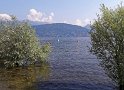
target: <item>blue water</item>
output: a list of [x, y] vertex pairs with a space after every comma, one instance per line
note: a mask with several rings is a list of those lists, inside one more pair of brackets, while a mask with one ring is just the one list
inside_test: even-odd
[[[116, 90], [113, 88], [115, 88], [114, 84], [108, 76], [106, 75], [104, 70], [99, 66], [99, 62], [96, 57], [91, 54], [88, 49], [89, 46], [90, 48], [90, 38], [88, 37], [79, 37], [77, 38], [41, 38], [42, 42], [49, 42], [51, 43], [52, 51], [50, 55], [48, 60], [50, 64], [50, 72], [49, 77], [48, 79], [43, 81], [37, 82], [36, 86], [35, 84], [34, 86], [36, 90]], [[59, 39], [59, 41], [57, 40]]]

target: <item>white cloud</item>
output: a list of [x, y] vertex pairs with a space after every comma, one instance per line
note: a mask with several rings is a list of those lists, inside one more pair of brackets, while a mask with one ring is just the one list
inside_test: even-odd
[[87, 26], [85, 25], [90, 24], [90, 19], [83, 19], [85, 20], [76, 19], [75, 24], [76, 25], [83, 26]]
[[34, 9], [30, 9], [30, 11], [28, 15], [27, 16], [28, 20], [32, 21], [45, 22], [52, 22], [54, 15], [54, 13], [52, 11], [51, 14], [49, 16], [45, 16], [45, 13], [41, 12], [38, 11]]
[[28, 20], [35, 21], [41, 21], [42, 17], [43, 16], [41, 12], [39, 12], [34, 9], [30, 9], [29, 15], [27, 15]]
[[51, 12], [51, 16], [54, 16], [54, 14], [55, 13]]
[[0, 20], [12, 20], [11, 16], [7, 14], [0, 14]]
[[52, 22], [53, 21], [53, 17], [52, 16], [48, 16], [48, 17], [41, 18], [43, 19], [40, 21], [45, 22]]
[[90, 19], [84, 19], [83, 22], [83, 26], [87, 26], [85, 25], [90, 24]]
[[75, 25], [83, 26], [82, 25], [82, 21], [80, 19], [76, 19]]
[[67, 23], [67, 21], [63, 21], [63, 23]]

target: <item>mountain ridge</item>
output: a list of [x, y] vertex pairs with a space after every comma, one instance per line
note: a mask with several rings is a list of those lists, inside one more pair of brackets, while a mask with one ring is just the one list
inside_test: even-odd
[[88, 37], [89, 35], [90, 29], [87, 29], [87, 28], [75, 25], [63, 23], [52, 23], [50, 24], [46, 24], [36, 25], [32, 25], [32, 27], [36, 30], [36, 34], [41, 37]]

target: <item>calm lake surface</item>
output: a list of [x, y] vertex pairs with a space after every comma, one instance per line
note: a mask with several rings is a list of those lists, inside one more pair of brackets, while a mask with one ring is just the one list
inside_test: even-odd
[[[31, 72], [27, 75], [33, 78], [29, 79], [28, 78], [29, 84], [25, 82], [25, 84], [28, 84], [28, 86], [24, 86], [26, 87], [25, 90], [116, 90], [113, 88], [115, 88], [114, 84], [111, 80], [105, 73], [103, 69], [99, 66], [99, 63], [95, 56], [89, 53], [88, 48], [89, 44], [90, 46], [90, 41], [89, 37], [80, 37], [76, 38], [41, 38], [41, 42], [46, 43], [46, 42], [50, 42], [51, 43], [52, 51], [50, 54], [48, 59], [49, 65], [45, 65], [45, 67], [40, 69], [41, 68], [36, 68], [34, 69], [30, 68]], [[0, 85], [2, 85], [7, 82], [3, 80]], [[8, 90], [12, 88], [12, 90], [17, 90], [11, 87]], [[3, 89], [5, 88], [1, 89], [0, 90], [5, 90]], [[21, 86], [17, 86], [15, 87], [19, 87]], [[24, 82], [23, 82], [22, 87], [24, 83]]]
[[48, 81], [40, 82], [37, 86], [37, 90], [114, 90], [114, 86], [112, 82], [107, 76], [104, 71], [99, 65], [99, 63], [95, 56], [91, 55], [88, 49], [88, 46], [90, 46], [90, 38], [88, 37], [79, 37], [77, 38], [41, 38], [43, 42], [50, 42], [52, 46], [52, 53], [51, 53], [49, 58], [50, 66], [51, 70], [49, 79]]

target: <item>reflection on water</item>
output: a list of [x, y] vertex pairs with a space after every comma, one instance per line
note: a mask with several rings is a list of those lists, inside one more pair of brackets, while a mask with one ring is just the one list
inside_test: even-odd
[[25, 90], [25, 88], [30, 87], [36, 82], [43, 80], [41, 81], [47, 81], [49, 77], [49, 73], [50, 71], [48, 63], [46, 63], [41, 66], [37, 66], [39, 67], [33, 66], [35, 65], [28, 67], [21, 67], [10, 69], [5, 69], [1, 68], [0, 71], [0, 89], [5, 90]]

